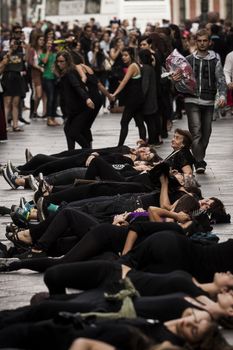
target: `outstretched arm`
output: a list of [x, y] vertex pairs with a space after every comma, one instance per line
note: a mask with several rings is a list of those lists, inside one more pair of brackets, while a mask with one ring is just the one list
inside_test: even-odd
[[161, 184], [160, 201], [160, 207], [164, 209], [171, 210], [172, 208], [168, 194], [168, 178], [166, 176], [162, 175], [161, 174], [160, 180]]

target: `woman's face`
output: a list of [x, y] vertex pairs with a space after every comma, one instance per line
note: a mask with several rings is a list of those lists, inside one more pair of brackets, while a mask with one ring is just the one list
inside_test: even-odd
[[233, 276], [231, 272], [229, 271], [225, 272], [221, 272], [217, 273], [214, 274], [214, 279], [213, 281], [217, 287], [218, 287], [220, 291], [225, 289], [232, 288], [233, 286]]
[[227, 316], [233, 316], [233, 291], [231, 290], [228, 292], [223, 292], [218, 294], [217, 297], [217, 301], [220, 307], [225, 311]]
[[142, 40], [140, 43], [140, 49], [150, 49], [150, 45], [148, 44], [146, 40]]
[[118, 39], [116, 43], [116, 47], [120, 47], [123, 46], [123, 40], [122, 39]]
[[109, 33], [104, 33], [103, 38], [103, 39], [105, 42], [109, 42], [110, 38], [110, 37]]
[[206, 198], [199, 200], [200, 208], [204, 210], [208, 210], [210, 207], [213, 202], [214, 204], [214, 200], [213, 200], [209, 198], [204, 199]]
[[44, 37], [39, 37], [38, 40], [38, 46], [40, 47], [44, 46], [45, 41]]
[[171, 147], [175, 150], [181, 149], [184, 145], [183, 143], [184, 139], [183, 135], [181, 135], [176, 132], [175, 132], [173, 137], [171, 141]]
[[56, 61], [58, 66], [60, 70], [64, 70], [66, 66], [66, 60], [64, 56], [61, 55], [57, 57]]
[[186, 340], [191, 343], [196, 343], [202, 340], [210, 328], [211, 326], [211, 322], [208, 313], [204, 311], [198, 311], [194, 310], [192, 315], [183, 318], [181, 322], [177, 324], [177, 334]]
[[123, 52], [122, 57], [123, 62], [124, 64], [128, 64], [128, 66], [131, 62], [132, 61], [130, 56], [128, 52]]

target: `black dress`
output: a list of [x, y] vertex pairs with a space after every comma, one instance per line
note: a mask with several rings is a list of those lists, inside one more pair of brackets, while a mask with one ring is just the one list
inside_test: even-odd
[[[25, 94], [26, 88], [24, 79], [21, 73], [24, 69], [24, 61], [23, 56], [24, 56], [22, 52], [15, 51], [10, 57], [9, 63], [7, 64], [3, 73], [2, 82], [3, 92], [4, 96], [13, 96], [11, 97], [18, 96], [22, 97], [26, 95]], [[6, 54], [4, 53], [3, 57]]]

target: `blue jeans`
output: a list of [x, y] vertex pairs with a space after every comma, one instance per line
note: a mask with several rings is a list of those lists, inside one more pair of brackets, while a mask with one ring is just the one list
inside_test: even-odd
[[198, 163], [203, 161], [205, 157], [207, 148], [212, 130], [212, 119], [214, 110], [214, 106], [208, 106], [200, 105], [192, 103], [185, 103], [185, 109], [187, 114], [188, 122], [188, 127], [191, 134], [193, 138], [192, 149], [193, 154], [195, 158]]
[[49, 79], [43, 78], [42, 85], [47, 98], [47, 109], [46, 113], [48, 117], [56, 117], [57, 101], [57, 88], [55, 79]]

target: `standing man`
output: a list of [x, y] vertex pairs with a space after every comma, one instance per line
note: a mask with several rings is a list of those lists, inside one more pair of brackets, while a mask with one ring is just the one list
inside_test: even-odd
[[[200, 29], [196, 35], [196, 42], [197, 50], [192, 54], [186, 57], [193, 69], [197, 84], [195, 95], [185, 96], [185, 105], [188, 121], [189, 130], [193, 137], [192, 150], [194, 156], [196, 160], [195, 166], [197, 174], [202, 174], [205, 172], [207, 164], [204, 160], [212, 129], [212, 120], [214, 109], [215, 99], [217, 107], [223, 107], [226, 102], [226, 91], [227, 89], [222, 66], [218, 56], [214, 51], [208, 50], [210, 45], [210, 41], [207, 29]], [[218, 97], [216, 101], [216, 93]]]

